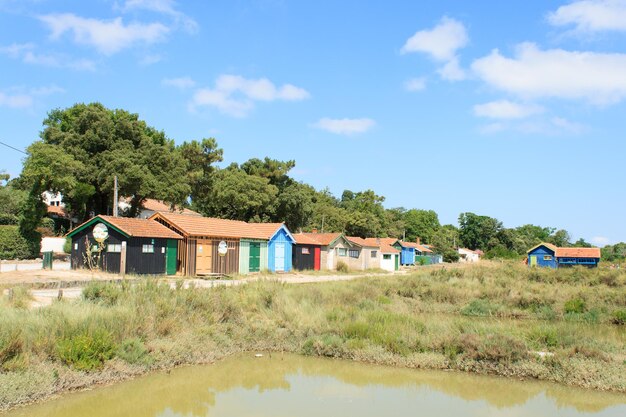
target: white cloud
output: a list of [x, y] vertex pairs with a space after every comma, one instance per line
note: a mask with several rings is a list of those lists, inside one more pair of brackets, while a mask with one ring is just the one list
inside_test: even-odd
[[30, 108], [33, 104], [33, 99], [30, 95], [22, 94], [15, 94], [13, 95], [0, 92], [0, 106], [12, 108], [17, 109]]
[[626, 0], [580, 0], [560, 7], [554, 12], [548, 14], [548, 22], [555, 26], [567, 26], [574, 25], [577, 32], [622, 31], [626, 31]]
[[464, 70], [459, 66], [458, 58], [454, 57], [449, 61], [441, 68], [437, 71], [443, 79], [450, 81], [460, 81], [466, 79], [466, 75]]
[[86, 59], [74, 59], [65, 55], [59, 54], [42, 54], [35, 52], [36, 45], [30, 43], [25, 44], [14, 44], [0, 48], [0, 53], [4, 54], [14, 59], [19, 59], [28, 64], [37, 65], [55, 68], [65, 68], [82, 71], [93, 71], [97, 68], [93, 61]]
[[573, 122], [561, 117], [553, 117], [549, 118], [535, 118], [530, 120], [509, 118], [511, 119], [500, 118], [497, 122], [484, 125], [479, 128], [480, 133], [487, 134], [495, 134], [507, 131], [515, 132], [527, 135], [535, 135], [539, 134], [547, 136], [566, 136], [568, 137], [581, 134], [588, 130], [588, 127], [579, 123]]
[[197, 22], [185, 14], [176, 9], [176, 2], [172, 0], [127, 0], [122, 7], [122, 11], [127, 12], [137, 10], [146, 10], [170, 16], [174, 19], [176, 23], [184, 28], [188, 32], [193, 33], [197, 31], [198, 27]]
[[497, 119], [521, 119], [542, 112], [543, 108], [539, 106], [530, 104], [522, 104], [513, 102], [506, 100], [499, 100], [473, 106], [475, 116]]
[[152, 23], [148, 24], [136, 23], [124, 24], [122, 18], [118, 17], [112, 20], [101, 20], [90, 18], [85, 18], [69, 13], [63, 14], [54, 14], [39, 16], [39, 19], [49, 27], [52, 39], [58, 39], [67, 32], [72, 33], [74, 42], [81, 44], [95, 47], [101, 53], [108, 55], [114, 54], [124, 49], [140, 44], [152, 44], [163, 40], [170, 31], [168, 27], [160, 23]]
[[290, 84], [285, 84], [279, 87], [275, 86], [272, 82], [265, 78], [257, 79], [248, 79], [235, 75], [222, 75], [217, 78], [213, 89], [206, 88], [197, 90], [189, 104], [190, 111], [200, 106], [214, 107], [223, 113], [236, 117], [245, 117], [255, 107], [255, 102], [262, 101], [299, 101], [309, 98], [310, 94], [305, 90]]
[[191, 77], [185, 76], [187, 77], [169, 78], [163, 79], [161, 82], [162, 85], [175, 87], [181, 89], [181, 90], [194, 87], [196, 83]]
[[610, 244], [611, 240], [609, 238], [602, 236], [595, 236], [591, 238], [591, 243], [599, 247], [602, 247], [606, 245]]
[[472, 69], [480, 79], [494, 88], [526, 98], [544, 98], [581, 99], [597, 105], [606, 105], [618, 102], [626, 97], [626, 54], [568, 51], [560, 49], [540, 50], [534, 43], [524, 43], [518, 46], [514, 58], [507, 58], [496, 49], [488, 55], [473, 62]]
[[410, 92], [414, 92], [424, 90], [426, 87], [426, 79], [422, 77], [420, 78], [415, 78], [407, 80], [404, 85], [405, 90]]
[[448, 17], [443, 17], [438, 25], [432, 29], [419, 31], [407, 40], [400, 52], [404, 53], [421, 52], [429, 54], [437, 61], [448, 61], [456, 56], [456, 51], [466, 45], [469, 41], [464, 24]]
[[375, 126], [375, 121], [368, 118], [348, 119], [350, 118], [338, 119], [322, 118], [312, 126], [335, 134], [350, 135], [366, 132]]

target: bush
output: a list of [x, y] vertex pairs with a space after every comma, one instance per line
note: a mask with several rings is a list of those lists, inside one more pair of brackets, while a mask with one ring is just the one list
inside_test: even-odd
[[580, 298], [575, 298], [567, 301], [564, 306], [564, 310], [566, 314], [570, 314], [574, 313], [577, 314], [581, 314], [585, 312], [586, 310], [586, 304], [584, 300]]
[[496, 334], [492, 334], [481, 336], [474, 334], [464, 334], [459, 337], [458, 345], [462, 350], [464, 358], [480, 361], [507, 362], [514, 362], [527, 357], [527, 349], [524, 343], [506, 335]]
[[107, 360], [113, 358], [115, 351], [115, 346], [112, 340], [111, 334], [100, 329], [92, 334], [80, 334], [61, 339], [57, 344], [57, 352], [59, 359], [66, 364], [71, 366], [78, 370], [88, 371], [100, 368]]
[[0, 259], [26, 259], [35, 257], [37, 254], [32, 253], [31, 250], [32, 245], [21, 235], [18, 226], [4, 225], [0, 227]]
[[468, 316], [488, 316], [495, 315], [500, 309], [499, 305], [492, 305], [488, 300], [478, 299], [473, 300], [467, 305], [460, 310], [461, 314]]
[[72, 242], [71, 238], [67, 237], [64, 243], [63, 250], [66, 254], [70, 254], [71, 252], [72, 246]]
[[626, 309], [620, 309], [622, 310], [617, 310], [613, 312], [612, 318], [612, 322], [615, 324], [620, 325], [626, 325]]
[[83, 300], [100, 303], [106, 305], [115, 305], [122, 293], [122, 289], [118, 286], [113, 284], [100, 282], [90, 282], [83, 290], [82, 294]]
[[336, 269], [338, 272], [342, 272], [346, 273], [349, 272], [349, 268], [347, 264], [346, 263], [342, 261], [338, 261]]
[[134, 338], [123, 341], [117, 351], [117, 356], [122, 359], [131, 364], [143, 364], [147, 365], [151, 363], [151, 359], [148, 355], [148, 351], [142, 341], [138, 338]]

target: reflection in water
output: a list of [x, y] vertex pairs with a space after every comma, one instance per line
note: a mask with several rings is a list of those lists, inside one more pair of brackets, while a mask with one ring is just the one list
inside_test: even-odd
[[526, 382], [452, 372], [410, 370], [360, 364], [351, 362], [277, 354], [256, 358], [248, 354], [232, 357], [215, 365], [178, 368], [169, 374], [158, 373], [127, 382], [86, 392], [67, 395], [57, 400], [8, 413], [6, 417], [82, 417], [127, 416], [140, 417], [273, 416], [335, 416], [357, 415], [361, 416], [432, 414], [474, 416], [575, 416], [588, 413], [605, 416], [626, 416], [626, 395], [583, 390], [534, 381]]

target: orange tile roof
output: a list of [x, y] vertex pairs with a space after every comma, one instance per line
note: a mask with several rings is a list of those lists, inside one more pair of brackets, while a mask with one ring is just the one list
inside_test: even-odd
[[319, 244], [323, 246], [327, 246], [329, 245], [335, 240], [343, 234], [340, 233], [302, 233], [299, 235], [304, 235], [315, 240], [315, 241], [319, 242]]
[[319, 241], [309, 234], [303, 233], [297, 233], [293, 235], [295, 239], [297, 244], [310, 245], [322, 245]]
[[346, 239], [350, 242], [358, 245], [364, 247], [379, 247], [379, 243], [376, 242], [374, 238], [368, 238], [366, 239], [358, 237], [350, 236], [346, 236]]
[[381, 253], [400, 253], [400, 251], [393, 247], [387, 244], [383, 243], [381, 243], [380, 248]]
[[54, 206], [48, 205], [47, 208], [47, 213], [64, 217], [66, 216], [66, 212], [64, 208], [65, 207], [58, 206]]
[[153, 220], [133, 218], [117, 217], [100, 215], [96, 218], [100, 218], [119, 229], [128, 235], [134, 237], [166, 238], [169, 239], [181, 239], [181, 236], [163, 225]]
[[180, 214], [197, 216], [201, 216], [200, 214], [194, 211], [187, 208], [183, 208], [182, 211], [178, 208], [174, 207], [174, 209], [171, 208], [170, 204], [165, 203], [165, 202], [153, 199], [146, 199], [143, 204], [144, 209], [157, 212], [167, 212]]
[[601, 252], [600, 248], [565, 248], [557, 247], [554, 255], [558, 258], [566, 257], [577, 258], [601, 258]]
[[213, 237], [242, 238], [261, 239], [268, 240], [282, 225], [282, 223], [248, 223], [241, 221], [205, 217], [171, 213], [172, 212], [164, 213], [156, 213], [149, 219], [156, 219], [160, 218], [173, 226], [187, 236]]

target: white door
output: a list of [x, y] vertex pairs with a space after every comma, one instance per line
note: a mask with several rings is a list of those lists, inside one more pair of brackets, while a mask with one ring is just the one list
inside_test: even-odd
[[328, 248], [327, 254], [327, 269], [329, 270], [333, 270], [334, 268], [334, 264], [335, 248]]
[[278, 271], [284, 271], [285, 269], [285, 243], [283, 242], [277, 242], [275, 248], [275, 270]]

